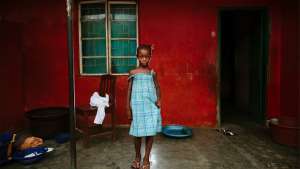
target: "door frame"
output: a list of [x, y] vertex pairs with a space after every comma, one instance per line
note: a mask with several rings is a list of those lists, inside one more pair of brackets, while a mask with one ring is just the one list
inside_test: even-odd
[[261, 88], [262, 92], [261, 94], [263, 98], [261, 98], [263, 103], [262, 103], [260, 108], [263, 113], [262, 114], [262, 121], [266, 120], [267, 110], [267, 87], [270, 63], [269, 62], [269, 45], [271, 25], [271, 21], [269, 11], [267, 7], [254, 6], [250, 7], [240, 6], [236, 6], [238, 7], [220, 7], [218, 11], [217, 18], [217, 41], [218, 39], [217, 48], [216, 68], [217, 76], [217, 82], [216, 86], [217, 94], [217, 127], [220, 128], [222, 124], [221, 123], [221, 103], [221, 70], [222, 66], [221, 61], [221, 41], [222, 35], [221, 31], [222, 29], [221, 20], [221, 16], [222, 12], [227, 11], [260, 11], [263, 18], [262, 19], [263, 22], [261, 26], [262, 31], [261, 32], [265, 35], [262, 35], [262, 46], [261, 50], [263, 58], [262, 64], [264, 67], [263, 66], [264, 71], [263, 76], [263, 80], [259, 83], [264, 83], [260, 85], [263, 87]]

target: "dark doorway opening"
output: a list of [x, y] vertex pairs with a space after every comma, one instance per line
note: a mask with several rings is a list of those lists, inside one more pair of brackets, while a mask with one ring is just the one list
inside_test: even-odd
[[220, 26], [219, 33], [220, 56], [219, 60], [220, 66], [220, 104], [219, 102], [221, 123], [228, 122], [240, 123], [253, 122], [261, 124], [265, 121], [266, 101], [266, 69], [268, 54], [268, 24], [267, 11], [264, 9], [225, 9], [220, 12], [220, 18], [219, 22]]

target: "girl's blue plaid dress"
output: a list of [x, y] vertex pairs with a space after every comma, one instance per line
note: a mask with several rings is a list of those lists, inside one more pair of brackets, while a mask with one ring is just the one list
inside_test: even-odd
[[153, 77], [154, 73], [152, 70], [151, 73], [138, 73], [130, 76], [129, 78], [132, 78], [132, 86], [131, 99], [130, 103], [132, 111], [132, 120], [130, 128], [129, 134], [136, 137], [152, 136], [156, 135], [157, 132], [161, 132], [162, 128], [162, 122], [161, 118], [160, 109], [156, 106], [155, 102], [157, 101], [156, 90]]

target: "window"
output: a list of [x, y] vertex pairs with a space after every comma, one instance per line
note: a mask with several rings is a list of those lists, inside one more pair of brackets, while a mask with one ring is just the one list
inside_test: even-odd
[[137, 65], [136, 53], [137, 41], [137, 11], [135, 2], [115, 2], [115, 1], [106, 3], [101, 1], [95, 2], [84, 2], [80, 3], [80, 52], [80, 71], [82, 75], [114, 74], [127, 74], [129, 70], [134, 69]]

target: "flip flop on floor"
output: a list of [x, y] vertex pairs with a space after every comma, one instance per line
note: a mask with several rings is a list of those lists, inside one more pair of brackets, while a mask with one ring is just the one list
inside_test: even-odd
[[140, 161], [134, 160], [132, 163], [131, 168], [135, 169], [139, 169], [140, 167]]
[[148, 164], [143, 164], [141, 169], [150, 169], [150, 163], [146, 163]]

